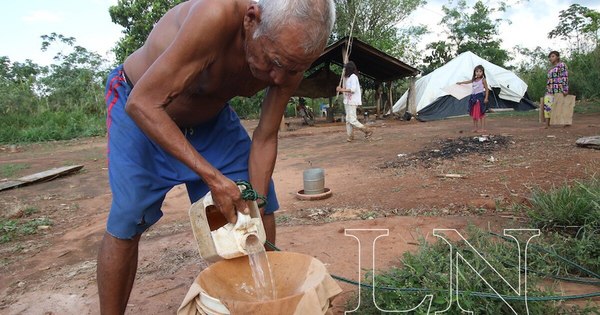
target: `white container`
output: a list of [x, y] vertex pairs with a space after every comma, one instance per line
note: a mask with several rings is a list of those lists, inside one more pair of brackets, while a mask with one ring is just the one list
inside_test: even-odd
[[193, 204], [189, 210], [189, 214], [193, 233], [198, 245], [200, 256], [204, 259], [210, 262], [215, 262], [224, 259], [229, 259], [243, 256], [248, 254], [245, 248], [246, 240], [249, 235], [256, 235], [263, 245], [266, 240], [266, 236], [258, 207], [256, 201], [246, 201], [247, 205], [250, 211], [249, 215], [238, 212], [237, 220], [236, 224], [228, 223], [213, 231], [211, 231], [207, 217], [207, 209], [215, 204], [209, 191], [205, 196]]

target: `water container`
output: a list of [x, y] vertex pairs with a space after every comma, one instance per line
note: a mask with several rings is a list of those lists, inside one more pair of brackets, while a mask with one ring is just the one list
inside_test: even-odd
[[324, 264], [316, 258], [305, 254], [289, 252], [266, 252], [273, 275], [277, 298], [272, 300], [258, 300], [250, 288], [254, 280], [247, 256], [229, 260], [223, 260], [213, 264], [201, 271], [186, 295], [177, 313], [179, 315], [205, 314], [212, 315], [235, 314], [271, 314], [284, 315], [307, 314], [332, 314], [330, 307], [332, 301], [342, 290], [337, 283], [329, 274]]
[[[211, 231], [211, 220], [208, 219], [207, 212], [219, 212], [214, 206], [214, 202], [211, 194], [209, 191], [205, 196], [193, 204], [189, 210], [189, 214], [193, 233], [198, 245], [199, 252], [201, 257], [209, 262], [215, 262], [224, 259], [229, 259], [249, 254], [245, 249], [246, 238], [250, 235], [256, 235], [262, 244], [266, 241], [266, 236], [258, 207], [256, 201], [246, 201], [251, 214], [245, 214], [238, 212], [236, 224], [227, 223]], [[241, 185], [239, 189], [243, 189]]]
[[320, 168], [312, 168], [304, 171], [303, 174], [304, 190], [304, 194], [307, 195], [322, 194], [324, 191], [324, 169]]

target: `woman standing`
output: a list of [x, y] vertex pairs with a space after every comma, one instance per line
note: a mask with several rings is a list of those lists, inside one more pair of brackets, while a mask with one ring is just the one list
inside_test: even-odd
[[566, 96], [569, 90], [568, 83], [568, 71], [566, 65], [560, 61], [560, 54], [556, 51], [551, 51], [548, 56], [549, 60], [553, 67], [548, 71], [547, 80], [546, 93], [544, 99], [544, 116], [547, 124], [546, 124], [545, 128], [549, 128], [552, 107], [555, 101], [554, 94], [561, 93]]
[[354, 62], [350, 61], [344, 65], [344, 73], [343, 88], [339, 86], [336, 89], [337, 92], [343, 92], [344, 96], [343, 101], [346, 114], [346, 127], [348, 136], [347, 141], [350, 142], [354, 140], [354, 127], [365, 133], [365, 138], [369, 140], [373, 132], [367, 127], [362, 124], [357, 120], [356, 111], [358, 106], [362, 105], [361, 89], [357, 75], [358, 71]]

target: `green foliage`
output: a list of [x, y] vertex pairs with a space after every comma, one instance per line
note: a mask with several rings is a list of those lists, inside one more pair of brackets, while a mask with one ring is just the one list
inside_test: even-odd
[[426, 65], [422, 70], [424, 75], [426, 75], [438, 68], [442, 66], [454, 58], [455, 56], [452, 50], [452, 46], [444, 41], [438, 41], [427, 44], [426, 49], [431, 49], [430, 55], [424, 57], [423, 61]]
[[401, 22], [419, 7], [425, 4], [425, 0], [391, 0], [387, 1], [373, 0], [353, 1], [339, 0], [335, 0], [336, 6], [336, 23], [332, 36], [332, 40], [336, 40], [345, 36], [349, 36], [353, 21], [354, 19], [354, 26], [351, 35], [393, 56], [401, 56], [410, 51], [413, 45], [425, 31], [425, 27], [422, 25], [412, 26], [398, 31], [397, 24]]
[[229, 102], [237, 114], [241, 119], [254, 119], [259, 118], [260, 115], [261, 105], [264, 97], [265, 91], [264, 89], [253, 96], [248, 98], [244, 97], [235, 97]]
[[[549, 291], [548, 280], [555, 280], [598, 285], [598, 279], [592, 279], [586, 270], [600, 274], [600, 180], [595, 174], [590, 180], [548, 191], [535, 191], [532, 197], [530, 213], [534, 227], [542, 228], [542, 237], [533, 239], [528, 248], [527, 296], [546, 297], [549, 301], [529, 301], [527, 310], [523, 301], [507, 300], [518, 314], [598, 314], [600, 310], [597, 306], [589, 305], [585, 307], [566, 307], [550, 301], [563, 294]], [[392, 268], [376, 274], [374, 283], [370, 281], [372, 274], [367, 275], [366, 281], [376, 287], [375, 291], [368, 288], [361, 288], [360, 307], [361, 314], [380, 314], [378, 307], [385, 310], [405, 310], [417, 306], [426, 294], [433, 294], [431, 312], [444, 310], [452, 302], [448, 314], [460, 314], [455, 296], [449, 293], [450, 262], [450, 249], [447, 243], [440, 240], [430, 243], [421, 240], [421, 246], [416, 253], [407, 252], [402, 256], [400, 268]], [[483, 260], [479, 259], [473, 249], [477, 250], [506, 281], [514, 286], [519, 283], [517, 243], [506, 237], [490, 235], [470, 225], [466, 235], [469, 246], [463, 241], [453, 242], [452, 249], [463, 257], [498, 293], [508, 296], [516, 295]], [[476, 291], [495, 295], [476, 273], [459, 260], [457, 279], [459, 290], [463, 292], [458, 299], [462, 307], [477, 314], [514, 314], [501, 299], [477, 297]], [[428, 299], [424, 304], [410, 314], [427, 314]], [[525, 233], [516, 236], [523, 245], [532, 234]], [[358, 302], [356, 297], [347, 302], [348, 309], [354, 307]], [[372, 299], [374, 292], [375, 304]]]
[[25, 216], [30, 216], [38, 212], [39, 211], [38, 208], [30, 206], [25, 208], [24, 213]]
[[8, 163], [10, 164], [6, 164], [0, 165], [0, 179], [3, 178], [10, 178], [17, 174], [22, 170], [28, 169], [30, 166], [29, 164], [21, 163]]
[[67, 44], [72, 50], [66, 54], [60, 52], [54, 57], [55, 63], [51, 65], [46, 74], [40, 80], [41, 88], [44, 101], [41, 106], [48, 110], [82, 110], [88, 114], [105, 115], [105, 110], [103, 94], [105, 77], [108, 70], [102, 57], [98, 54], [75, 44], [75, 39], [54, 33], [42, 36], [42, 50], [46, 50], [50, 45]]
[[504, 67], [505, 63], [510, 59], [508, 52], [500, 47], [502, 41], [498, 35], [498, 28], [502, 20], [492, 20], [491, 15], [496, 12], [501, 12], [505, 11], [505, 2], [500, 2], [497, 7], [493, 7], [486, 5], [481, 1], [477, 1], [470, 10], [465, 0], [459, 0], [454, 7], [444, 5], [442, 8], [445, 14], [440, 24], [446, 27], [448, 34], [448, 41], [439, 41], [428, 44], [427, 48], [433, 51], [422, 59], [425, 64], [425, 72], [430, 72], [442, 65], [457, 55], [466, 51], [471, 51], [481, 57], [493, 63]]
[[42, 50], [46, 51], [51, 47], [58, 46], [59, 52], [54, 57], [54, 63], [49, 66], [39, 66], [29, 60], [23, 63], [16, 62], [12, 63], [7, 57], [0, 57], [0, 126], [0, 143], [9, 143], [68, 139], [85, 136], [101, 135], [105, 133], [104, 123], [106, 112], [104, 101], [104, 83], [108, 69], [107, 62], [98, 54], [77, 45], [74, 38], [54, 33], [42, 36]]
[[13, 113], [0, 116], [0, 125], [7, 126], [7, 128], [0, 128], [0, 143], [22, 143], [46, 141], [61, 140], [65, 140], [82, 137], [101, 136], [106, 134], [104, 115], [94, 115], [82, 110], [67, 111], [66, 109], [59, 109], [52, 111], [44, 111], [29, 113]]
[[118, 41], [114, 50], [116, 57], [118, 63], [122, 63], [128, 56], [143, 45], [154, 26], [163, 15], [170, 9], [180, 3], [186, 0], [119, 0], [117, 4], [109, 8], [109, 13], [113, 22], [123, 27], [123, 31], [124, 36]]
[[[600, 222], [600, 178], [594, 175], [589, 181], [576, 182], [569, 186], [567, 185], [547, 191], [536, 190], [531, 197], [531, 207], [528, 212], [534, 226], [542, 229], [550, 234], [546, 237], [548, 242], [553, 244], [552, 250], [564, 257], [575, 258], [580, 264], [596, 273], [600, 273]], [[571, 267], [563, 268], [549, 264], [552, 274], [578, 272]]]
[[[552, 231], [544, 230], [544, 243], [548, 244], [551, 252], [567, 258], [575, 260], [578, 264], [595, 273], [600, 275], [600, 232], [588, 225], [575, 229], [568, 229]], [[571, 265], [566, 265], [554, 260], [546, 260], [540, 269], [549, 274], [567, 276], [573, 274], [578, 276], [589, 277], [589, 275]]]
[[38, 87], [37, 79], [39, 75], [47, 70], [27, 59], [24, 63], [17, 62], [12, 63], [8, 57], [2, 56], [0, 59], [0, 114], [7, 114], [12, 112], [35, 109], [38, 105], [39, 99], [35, 92], [37, 85]]
[[595, 176], [588, 181], [576, 182], [570, 186], [565, 185], [548, 191], [537, 190], [533, 192], [531, 199], [531, 208], [528, 213], [531, 218], [534, 225], [540, 228], [551, 229], [568, 226], [575, 226], [579, 228], [583, 226], [589, 226], [593, 228], [600, 228], [600, 177]]
[[568, 9], [559, 11], [559, 23], [548, 35], [549, 38], [560, 38], [564, 40], [571, 41], [575, 51], [580, 53], [591, 50], [598, 46], [599, 37], [597, 36], [600, 29], [600, 12], [592, 10], [579, 4], [571, 4]]
[[[375, 295], [376, 305], [372, 302], [373, 291], [363, 287], [361, 291], [361, 314], [380, 314], [378, 307], [385, 310], [406, 310], [418, 305], [426, 294], [434, 294], [430, 313], [445, 310], [449, 303], [453, 303], [447, 313], [454, 314], [461, 314], [454, 295], [449, 293], [450, 249], [444, 241], [438, 241], [430, 245], [422, 240], [419, 250], [415, 253], [406, 252], [401, 259], [402, 267], [389, 269], [375, 275]], [[511, 285], [516, 286], [519, 282], [519, 273], [515, 271], [518, 261], [517, 249], [514, 242], [497, 239], [471, 226], [467, 233], [467, 240]], [[494, 295], [494, 293], [477, 274], [461, 261], [458, 268], [458, 289], [464, 292], [459, 298], [460, 306], [477, 314], [514, 314], [501, 299], [477, 297], [470, 292], [482, 292]], [[453, 250], [462, 255], [484, 279], [502, 295], [515, 296], [515, 294], [503, 281], [483, 260], [479, 259], [471, 248], [461, 241], [453, 244]], [[572, 310], [562, 309], [551, 302], [537, 302], [529, 301], [529, 314], [568, 314], [575, 311], [579, 314], [591, 313], [595, 310]], [[541, 279], [531, 272], [528, 275], [528, 296], [546, 296], [555, 294], [541, 289]], [[527, 313], [525, 303], [521, 301], [508, 301], [518, 314]], [[414, 292], [381, 289], [385, 287], [390, 288], [400, 288], [427, 289], [431, 292]], [[425, 304], [410, 314], [427, 314], [428, 299]], [[543, 262], [537, 254], [538, 264], [530, 264], [530, 268], [542, 266]], [[357, 300], [353, 299], [348, 304], [348, 310], [356, 305]]]
[[[569, 73], [569, 93], [575, 95], [578, 100], [592, 99], [600, 97], [600, 46], [588, 53], [573, 52], [570, 56], [561, 57], [561, 60], [567, 65]], [[550, 50], [539, 47], [533, 50], [526, 49], [518, 47], [516, 52], [523, 56], [524, 61], [519, 64], [517, 71], [519, 75], [528, 85], [528, 94], [532, 100], [538, 101], [546, 92], [547, 71], [552, 67], [548, 61], [547, 56]]]
[[18, 238], [28, 235], [37, 234], [39, 226], [48, 226], [52, 225], [52, 221], [47, 218], [38, 218], [27, 220], [15, 220], [9, 219], [9, 220], [0, 218], [0, 244], [9, 242]]
[[584, 53], [574, 52], [569, 58], [565, 60], [569, 71], [569, 93], [576, 95], [578, 99], [587, 99], [600, 97], [600, 45], [596, 49], [588, 53]]

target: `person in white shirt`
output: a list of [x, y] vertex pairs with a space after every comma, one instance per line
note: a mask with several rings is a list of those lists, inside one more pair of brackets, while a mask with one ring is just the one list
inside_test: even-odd
[[366, 139], [370, 139], [374, 131], [360, 123], [357, 119], [356, 111], [358, 106], [362, 105], [362, 97], [360, 84], [357, 76], [358, 72], [356, 65], [351, 61], [350, 61], [344, 65], [344, 70], [343, 87], [339, 86], [335, 89], [339, 92], [343, 92], [344, 96], [343, 101], [346, 114], [346, 128], [348, 137], [346, 141], [350, 142], [354, 140], [354, 128], [364, 132]]

